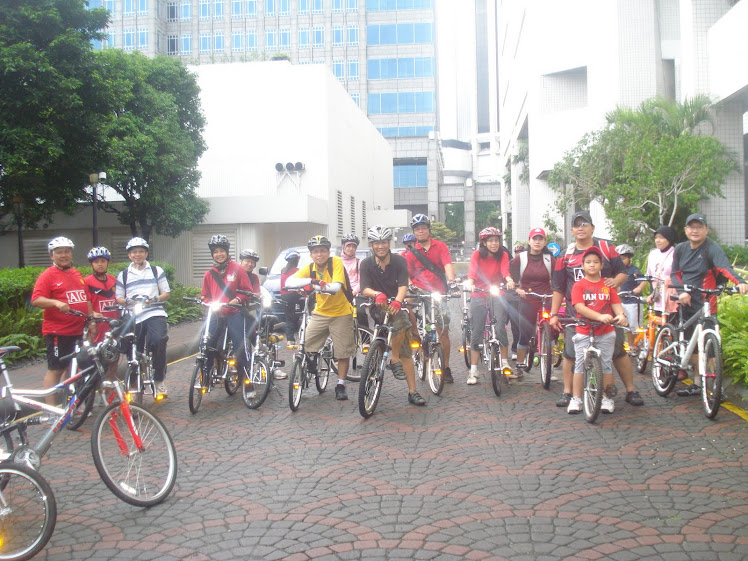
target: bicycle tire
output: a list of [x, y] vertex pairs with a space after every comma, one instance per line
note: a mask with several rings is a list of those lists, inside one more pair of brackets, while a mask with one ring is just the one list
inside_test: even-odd
[[108, 488], [121, 500], [134, 506], [149, 507], [160, 503], [169, 495], [175, 484], [177, 473], [177, 460], [176, 451], [171, 437], [162, 422], [152, 413], [137, 405], [129, 404], [133, 425], [142, 438], [143, 450], [137, 448], [122, 411], [121, 402], [117, 400], [110, 404], [97, 418], [91, 436], [92, 454], [97, 471]]
[[[242, 385], [242, 397], [245, 404], [249, 409], [257, 409], [262, 405], [268, 396], [271, 385], [271, 376], [269, 364], [264, 358], [256, 357], [251, 372], [244, 377], [244, 382]], [[251, 384], [246, 383], [249, 380]]]
[[639, 374], [644, 374], [648, 363], [649, 343], [646, 333], [635, 342], [634, 348], [636, 363], [636, 369]]
[[325, 343], [319, 354], [317, 372], [315, 376], [315, 382], [317, 389], [320, 394], [325, 391], [329, 381], [330, 373], [334, 371], [333, 366], [334, 347], [332, 341], [328, 338]]
[[723, 381], [723, 366], [720, 341], [713, 333], [707, 333], [704, 338], [704, 351], [706, 367], [706, 371], [701, 373], [702, 383], [702, 400], [705, 416], [711, 420], [716, 417], [720, 407]]
[[[654, 388], [657, 394], [663, 397], [667, 397], [671, 393], [677, 382], [677, 375], [678, 365], [680, 361], [679, 356], [678, 344], [674, 336], [677, 331], [675, 327], [670, 324], [666, 324], [660, 329], [655, 340], [652, 355], [651, 375]], [[663, 351], [674, 344], [675, 346], [668, 351]]]
[[305, 369], [302, 363], [302, 358], [297, 357], [294, 361], [294, 364], [289, 379], [289, 408], [294, 412], [298, 410], [303, 390], [305, 373]]
[[533, 366], [534, 359], [536, 355], [538, 344], [537, 333], [531, 339], [528, 345], [524, 368], [525, 372], [530, 372]]
[[226, 368], [224, 380], [224, 388], [226, 392], [229, 396], [235, 395], [238, 390], [240, 383], [240, 379], [238, 363], [235, 361], [235, 368], [233, 372], [231, 370], [230, 361], [227, 360], [225, 368]]
[[554, 352], [553, 338], [552, 329], [548, 323], [544, 323], [541, 328], [540, 355], [540, 368], [541, 382], [542, 386], [545, 390], [549, 390], [551, 379], [553, 366]]
[[191, 380], [188, 397], [188, 401], [189, 409], [192, 414], [196, 414], [200, 406], [203, 395], [203, 390], [206, 386], [206, 381], [205, 368], [201, 361], [196, 361]]
[[3, 513], [0, 519], [0, 561], [25, 561], [32, 558], [46, 546], [55, 528], [57, 512], [55, 496], [48, 482], [37, 472], [25, 466], [9, 462], [3, 462], [0, 466], [0, 495], [2, 495]]
[[556, 368], [560, 366], [563, 360], [564, 342], [563, 338], [563, 334], [559, 334], [555, 339], [554, 350], [554, 360], [553, 367]]
[[470, 360], [471, 360], [470, 353], [470, 349], [471, 329], [469, 325], [464, 325], [462, 331], [462, 345], [464, 352], [463, 351], [465, 365], [469, 369], [471, 365]]
[[502, 392], [502, 380], [503, 376], [501, 354], [497, 344], [488, 343], [489, 347], [489, 370], [493, 389], [496, 396], [500, 396]]
[[128, 367], [125, 377], [126, 390], [131, 402], [139, 405], [143, 405], [144, 393], [144, 389], [139, 369], [139, 365], [133, 365]]
[[385, 342], [380, 339], [375, 339], [370, 348], [366, 358], [359, 386], [359, 412], [362, 417], [366, 419], [373, 415], [376, 409], [383, 385], [384, 373], [384, 365], [383, 360], [385, 348]]
[[[90, 414], [95, 404], [96, 392], [96, 388], [93, 388], [90, 392], [86, 399], [81, 401], [71, 415], [66, 425], [67, 430], [76, 430], [81, 427]], [[85, 384], [86, 380], [82, 378], [74, 383], [66, 387], [65, 396], [63, 401], [66, 405], [78, 395]]]
[[414, 365], [414, 371], [417, 378], [422, 381], [426, 379], [426, 363], [424, 350], [423, 344], [416, 349], [412, 349], [412, 357]]
[[360, 326], [357, 329], [357, 345], [356, 354], [350, 359], [347, 379], [353, 382], [359, 382], [361, 377], [362, 368], [373, 338], [373, 333], [367, 328]]
[[443, 349], [440, 343], [431, 343], [429, 351], [430, 356], [428, 361], [427, 378], [429, 388], [434, 395], [439, 396], [442, 392], [445, 383], [443, 370], [445, 361]]
[[583, 392], [583, 409], [585, 418], [588, 423], [594, 423], [600, 413], [604, 389], [602, 362], [598, 356], [588, 355], [585, 360], [584, 365]]

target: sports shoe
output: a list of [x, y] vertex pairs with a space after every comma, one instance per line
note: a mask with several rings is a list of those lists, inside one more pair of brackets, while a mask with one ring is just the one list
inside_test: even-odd
[[341, 384], [337, 384], [335, 390], [335, 394], [336, 400], [348, 400], [348, 398], [346, 390], [345, 385]]
[[394, 377], [399, 380], [404, 380], [407, 378], [402, 365], [402, 362], [398, 362], [396, 363], [391, 363], [386, 367], [392, 371]]
[[158, 395], [162, 395], [163, 397], [167, 397], [167, 388], [164, 382], [160, 382], [162, 383], [157, 383], [156, 388], [156, 392]]
[[601, 407], [601, 411], [608, 414], [613, 413], [615, 409], [614, 400], [606, 396], [603, 396], [602, 401]]
[[454, 383], [454, 379], [450, 367], [445, 367], [443, 370], [443, 374], [445, 383]]
[[512, 373], [506, 376], [509, 379], [519, 379], [523, 378], [524, 373], [522, 369], [521, 368], [517, 368], [512, 371]]
[[276, 380], [281, 380], [286, 379], [288, 378], [288, 374], [280, 370], [275, 370], [273, 374], [273, 378]]
[[559, 378], [557, 376], [553, 375], [550, 376], [550, 381], [554, 382], [559, 380]]
[[475, 374], [471, 373], [469, 373], [469, 375], [467, 379], [467, 384], [470, 385], [474, 385], [478, 383], [478, 380]]
[[558, 407], [566, 407], [569, 405], [571, 398], [572, 400], [572, 396], [570, 393], [566, 393], [564, 392], [556, 403], [557, 408]]
[[685, 397], [696, 396], [701, 395], [701, 387], [695, 384], [690, 385], [677, 391], [676, 394], [679, 396]]
[[516, 352], [512, 352], [512, 356], [511, 359], [515, 361], [517, 360], [517, 356]]
[[625, 401], [634, 406], [640, 406], [644, 403], [641, 397], [638, 392], [634, 390], [627, 393]]
[[576, 414], [582, 411], [583, 405], [581, 398], [571, 397], [569, 404], [567, 408], [567, 413], [572, 414]]
[[419, 406], [426, 406], [426, 400], [416, 391], [408, 394], [408, 403]]

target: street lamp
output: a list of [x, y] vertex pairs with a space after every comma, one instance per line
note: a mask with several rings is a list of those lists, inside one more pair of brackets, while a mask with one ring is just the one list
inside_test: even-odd
[[17, 223], [18, 239], [18, 252], [19, 268], [25, 268], [25, 263], [23, 241], [23, 221], [24, 199], [19, 195], [15, 195], [13, 198], [13, 205]]
[[92, 201], [93, 231], [92, 229], [93, 246], [98, 246], [98, 233], [97, 210], [97, 188], [99, 183], [107, 177], [105, 172], [101, 172], [97, 173], [91, 173], [89, 176], [89, 180], [92, 187]]

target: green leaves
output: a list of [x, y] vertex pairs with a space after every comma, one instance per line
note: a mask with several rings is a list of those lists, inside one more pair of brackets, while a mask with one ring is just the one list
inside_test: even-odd
[[724, 369], [726, 373], [730, 375], [734, 383], [739, 383], [748, 386], [748, 342], [748, 298], [739, 294], [727, 297], [720, 298], [718, 314], [721, 329]]

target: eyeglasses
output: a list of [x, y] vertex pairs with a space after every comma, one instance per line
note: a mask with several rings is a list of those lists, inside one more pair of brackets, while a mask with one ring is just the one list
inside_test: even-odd
[[591, 226], [591, 223], [587, 222], [580, 222], [574, 224], [573, 227], [578, 228]]

